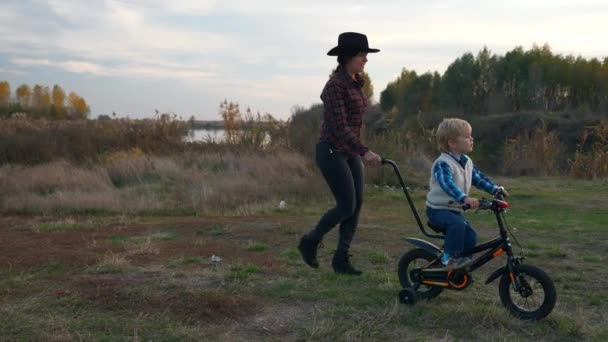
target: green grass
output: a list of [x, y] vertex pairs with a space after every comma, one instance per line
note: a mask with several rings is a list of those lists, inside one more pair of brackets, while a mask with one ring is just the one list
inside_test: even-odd
[[597, 264], [602, 262], [602, 260], [601, 256], [597, 255], [587, 255], [582, 257], [582, 260], [587, 263]]
[[150, 238], [154, 241], [173, 241], [178, 239], [178, 235], [176, 232], [172, 231], [162, 231], [164, 232], [159, 232], [153, 233], [143, 238]]
[[114, 245], [120, 245], [126, 243], [130, 238], [128, 237], [130, 236], [118, 234], [120, 235], [114, 235], [110, 237], [111, 243]]
[[22, 272], [6, 271], [4, 272], [0, 272], [0, 294], [4, 294], [8, 293], [13, 289], [25, 288], [29, 286], [34, 279], [36, 278], [36, 274], [29, 272]]
[[281, 252], [281, 256], [291, 260], [299, 259], [300, 257], [299, 251], [295, 248], [290, 248]]
[[230, 268], [231, 273], [231, 277], [240, 280], [244, 280], [249, 278], [253, 275], [261, 272], [262, 270], [260, 266], [251, 263], [247, 263], [243, 264], [238, 263]]
[[269, 248], [270, 247], [266, 244], [262, 242], [257, 242], [250, 241], [247, 245], [247, 250], [255, 252], [264, 252], [268, 250]]
[[200, 229], [196, 230], [196, 234], [198, 235], [203, 234], [210, 234], [210, 235], [218, 237], [227, 234], [227, 232], [224, 226], [225, 225], [217, 224], [210, 227]]
[[552, 246], [547, 253], [548, 256], [554, 258], [566, 258], [567, 256], [567, 254], [561, 247], [557, 246]]
[[384, 252], [373, 252], [368, 254], [368, 258], [371, 263], [376, 264], [383, 264], [389, 261], [388, 257], [387, 256]]
[[88, 221], [80, 222], [72, 220], [65, 220], [67, 221], [52, 222], [46, 223], [42, 223], [37, 226], [37, 230], [41, 232], [68, 232], [84, 230], [89, 229], [97, 229], [103, 226], [104, 222], [92, 221]]
[[168, 264], [172, 267], [174, 267], [192, 265], [196, 265], [201, 264], [206, 262], [206, 259], [202, 257], [198, 256], [192, 256], [190, 257], [185, 257], [172, 260]]
[[145, 243], [149, 241], [162, 241], [160, 242], [169, 241], [174, 241], [179, 239], [178, 233], [174, 231], [159, 231], [140, 236], [129, 236], [121, 234], [114, 235], [110, 237], [110, 240], [113, 245], [133, 244], [137, 245]]
[[[604, 256], [608, 200], [608, 184], [553, 178], [498, 179], [510, 190], [508, 221], [529, 257], [525, 262], [541, 268], [554, 280], [558, 293], [557, 307], [546, 319], [536, 322], [525, 322], [512, 317], [502, 305], [498, 293], [498, 281], [485, 285], [486, 276], [505, 263], [505, 254], [474, 272], [474, 284], [463, 291], [446, 291], [431, 301], [420, 301], [414, 306], [400, 305], [397, 295], [401, 288], [395, 269], [402, 254], [414, 248], [399, 238], [409, 236], [427, 239], [419, 232], [403, 194], [398, 191], [367, 186], [361, 219], [351, 250], [353, 265], [365, 272], [359, 277], [333, 274], [330, 264], [339, 228], [332, 230], [324, 239], [325, 248], [318, 250], [320, 267], [314, 270], [304, 264], [296, 247], [299, 235], [316, 222], [322, 213], [333, 204], [331, 198], [321, 198], [312, 202], [287, 200], [288, 209], [262, 208], [250, 220], [264, 222], [265, 215], [274, 228], [253, 231], [246, 223], [250, 217], [189, 217], [184, 225], [172, 217], [145, 219], [137, 223], [151, 226], [147, 231], [135, 233], [119, 230], [107, 234], [111, 248], [129, 263], [117, 272], [84, 272], [63, 261], [50, 260], [38, 266], [24, 269], [0, 269], [0, 336], [8, 340], [149, 340], [170, 341], [193, 340], [361, 340], [393, 341], [476, 340], [606, 340], [608, 332], [604, 325], [608, 294], [603, 277], [608, 271]], [[485, 212], [467, 212], [466, 216], [477, 230], [480, 242], [497, 237], [495, 217]], [[148, 240], [161, 252], [152, 256], [131, 254], [130, 249]], [[424, 190], [412, 190], [412, 196], [424, 222]], [[58, 298], [52, 291], [71, 288], [73, 294]], [[222, 262], [208, 261], [212, 254], [222, 256]], [[98, 233], [95, 229], [80, 229], [83, 235]], [[519, 251], [516, 241], [512, 239], [515, 252]], [[204, 315], [207, 308], [213, 315]]]

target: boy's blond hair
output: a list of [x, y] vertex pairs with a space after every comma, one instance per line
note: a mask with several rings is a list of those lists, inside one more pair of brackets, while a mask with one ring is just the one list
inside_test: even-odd
[[438, 126], [436, 132], [436, 137], [439, 149], [443, 152], [449, 152], [449, 146], [448, 141], [457, 139], [460, 136], [465, 134], [472, 129], [470, 124], [466, 120], [455, 118], [444, 118], [442, 122]]

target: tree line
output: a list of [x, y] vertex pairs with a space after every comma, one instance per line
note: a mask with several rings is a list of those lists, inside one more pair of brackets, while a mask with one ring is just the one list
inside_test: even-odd
[[381, 108], [398, 119], [403, 119], [410, 114], [449, 111], [455, 115], [472, 116], [525, 111], [546, 111], [555, 112], [568, 110], [597, 113], [608, 111], [608, 56], [601, 61], [596, 58], [587, 59], [570, 55], [553, 54], [549, 45], [540, 46], [535, 45], [529, 50], [517, 47], [503, 55], [495, 55], [485, 47], [475, 56], [469, 52], [464, 54], [453, 61], [441, 76], [437, 71], [420, 74], [404, 68], [395, 81], [389, 83], [380, 96]]
[[56, 84], [52, 88], [37, 84], [31, 88], [28, 84], [23, 84], [16, 89], [13, 97], [11, 94], [11, 87], [8, 81], [2, 81], [0, 84], [0, 117], [9, 117], [20, 112], [29, 117], [38, 118], [45, 118], [55, 120], [82, 119], [86, 119], [90, 112], [90, 108], [85, 99], [74, 92], [66, 93], [61, 86]]

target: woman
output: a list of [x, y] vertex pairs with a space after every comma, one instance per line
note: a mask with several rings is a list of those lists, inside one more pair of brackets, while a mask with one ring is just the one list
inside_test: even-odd
[[380, 51], [369, 48], [366, 36], [360, 33], [346, 32], [339, 35], [338, 45], [328, 52], [328, 56], [337, 56], [339, 65], [326, 84], [321, 95], [324, 106], [324, 118], [319, 141], [316, 147], [316, 162], [332, 192], [336, 200], [336, 206], [323, 215], [315, 228], [301, 238], [298, 248], [305, 262], [313, 268], [318, 268], [319, 264], [316, 259], [317, 249], [324, 235], [338, 224], [340, 225], [338, 246], [332, 261], [332, 267], [336, 273], [358, 275], [362, 273], [351, 265], [348, 253], [356, 228], [362, 203], [363, 179], [362, 156], [364, 162], [371, 166], [381, 165], [381, 157], [362, 144], [360, 140], [360, 130], [362, 122], [362, 116], [368, 103], [368, 99], [362, 90], [364, 82], [360, 75], [367, 61], [367, 54]]

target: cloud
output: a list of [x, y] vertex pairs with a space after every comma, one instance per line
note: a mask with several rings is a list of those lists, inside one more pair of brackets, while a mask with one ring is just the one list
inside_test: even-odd
[[9, 61], [13, 64], [21, 66], [48, 66], [53, 64], [47, 59], [43, 59], [21, 58], [14, 58]]
[[[162, 13], [152, 13], [142, 2], [133, 4], [116, 1], [108, 1], [101, 3], [59, 0], [47, 2], [48, 8], [44, 19], [25, 16], [28, 6], [27, 2], [20, 7], [16, 5], [0, 5], [0, 18], [13, 18], [0, 28], [0, 52], [24, 56], [14, 59], [14, 64], [58, 67], [70, 72], [104, 75], [124, 72], [128, 75], [155, 77], [196, 78], [208, 77], [216, 72], [209, 69], [224, 70], [210, 52], [229, 54], [236, 50], [235, 43], [230, 37], [220, 33], [196, 31], [165, 23], [154, 22], [154, 17]], [[44, 30], [32, 28], [42, 22], [48, 22], [53, 29]], [[55, 62], [50, 62], [48, 56], [54, 56]], [[192, 62], [178, 62], [185, 59]], [[187, 7], [185, 1], [181, 4]], [[51, 23], [62, 23], [57, 25]]]
[[78, 73], [87, 73], [99, 75], [108, 74], [107, 70], [105, 70], [103, 66], [88, 62], [70, 60], [59, 62], [46, 59], [20, 58], [12, 58], [8, 61], [14, 65], [18, 66], [39, 67], [50, 67], [59, 68], [69, 72]]
[[219, 1], [209, 0], [201, 0], [197, 1], [185, 0], [175, 0], [171, 1], [160, 1], [156, 2], [156, 5], [163, 9], [176, 14], [199, 15], [206, 15], [212, 13], [215, 8], [218, 5]]
[[22, 70], [10, 69], [0, 68], [0, 73], [16, 75], [23, 75], [27, 74], [26, 72]]
[[111, 71], [115, 75], [122, 75], [127, 74], [137, 76], [141, 76], [161, 78], [187, 80], [187, 79], [196, 80], [204, 79], [212, 77], [213, 73], [204, 72], [199, 70], [186, 68], [171, 68], [152, 66], [138, 66], [123, 66]]
[[200, 70], [188, 68], [178, 65], [167, 64], [162, 66], [156, 65], [140, 65], [134, 64], [111, 67], [107, 67], [97, 64], [88, 62], [71, 60], [65, 61], [52, 61], [47, 59], [13, 58], [8, 61], [17, 66], [41, 67], [41, 66], [61, 69], [73, 73], [88, 74], [108, 76], [139, 76], [160, 78], [167, 79], [179, 79], [183, 80], [192, 79], [197, 80], [212, 77], [213, 73], [204, 72]]
[[87, 62], [75, 61], [68, 61], [57, 64], [62, 68], [67, 71], [77, 73], [88, 73], [100, 75], [106, 74], [104, 68], [100, 65], [92, 63]]
[[[437, 70], [441, 72], [457, 57], [468, 50], [475, 53], [485, 45], [499, 55], [519, 44], [529, 48], [534, 42], [541, 44], [548, 42], [556, 53], [575, 53], [588, 57], [608, 54], [605, 46], [597, 43], [604, 40], [603, 26], [608, 10], [608, 2], [583, 0], [575, 4], [567, 0], [541, 1], [517, 0], [502, 3], [465, 0], [456, 3], [439, 0], [376, 0], [372, 6], [368, 1], [334, 1], [316, 0], [287, 2], [274, 0], [245, 1], [231, 0], [107, 0], [91, 1], [69, 0], [0, 1], [0, 69], [31, 73], [31, 68], [65, 71], [51, 76], [78, 79], [78, 75], [90, 75], [80, 84], [103, 84], [110, 77], [125, 84], [146, 84], [145, 90], [172, 79], [171, 87], [183, 87], [172, 101], [190, 104], [194, 111], [216, 112], [216, 103], [200, 103], [199, 99], [230, 96], [242, 103], [275, 113], [284, 112], [292, 105], [319, 102], [318, 95], [329, 72], [336, 64], [335, 59], [324, 55], [336, 43], [338, 34], [344, 31], [358, 31], [368, 34], [371, 46], [381, 49], [382, 53], [371, 55], [368, 67], [377, 94], [405, 67], [421, 72]], [[154, 95], [138, 97], [138, 106]]]

